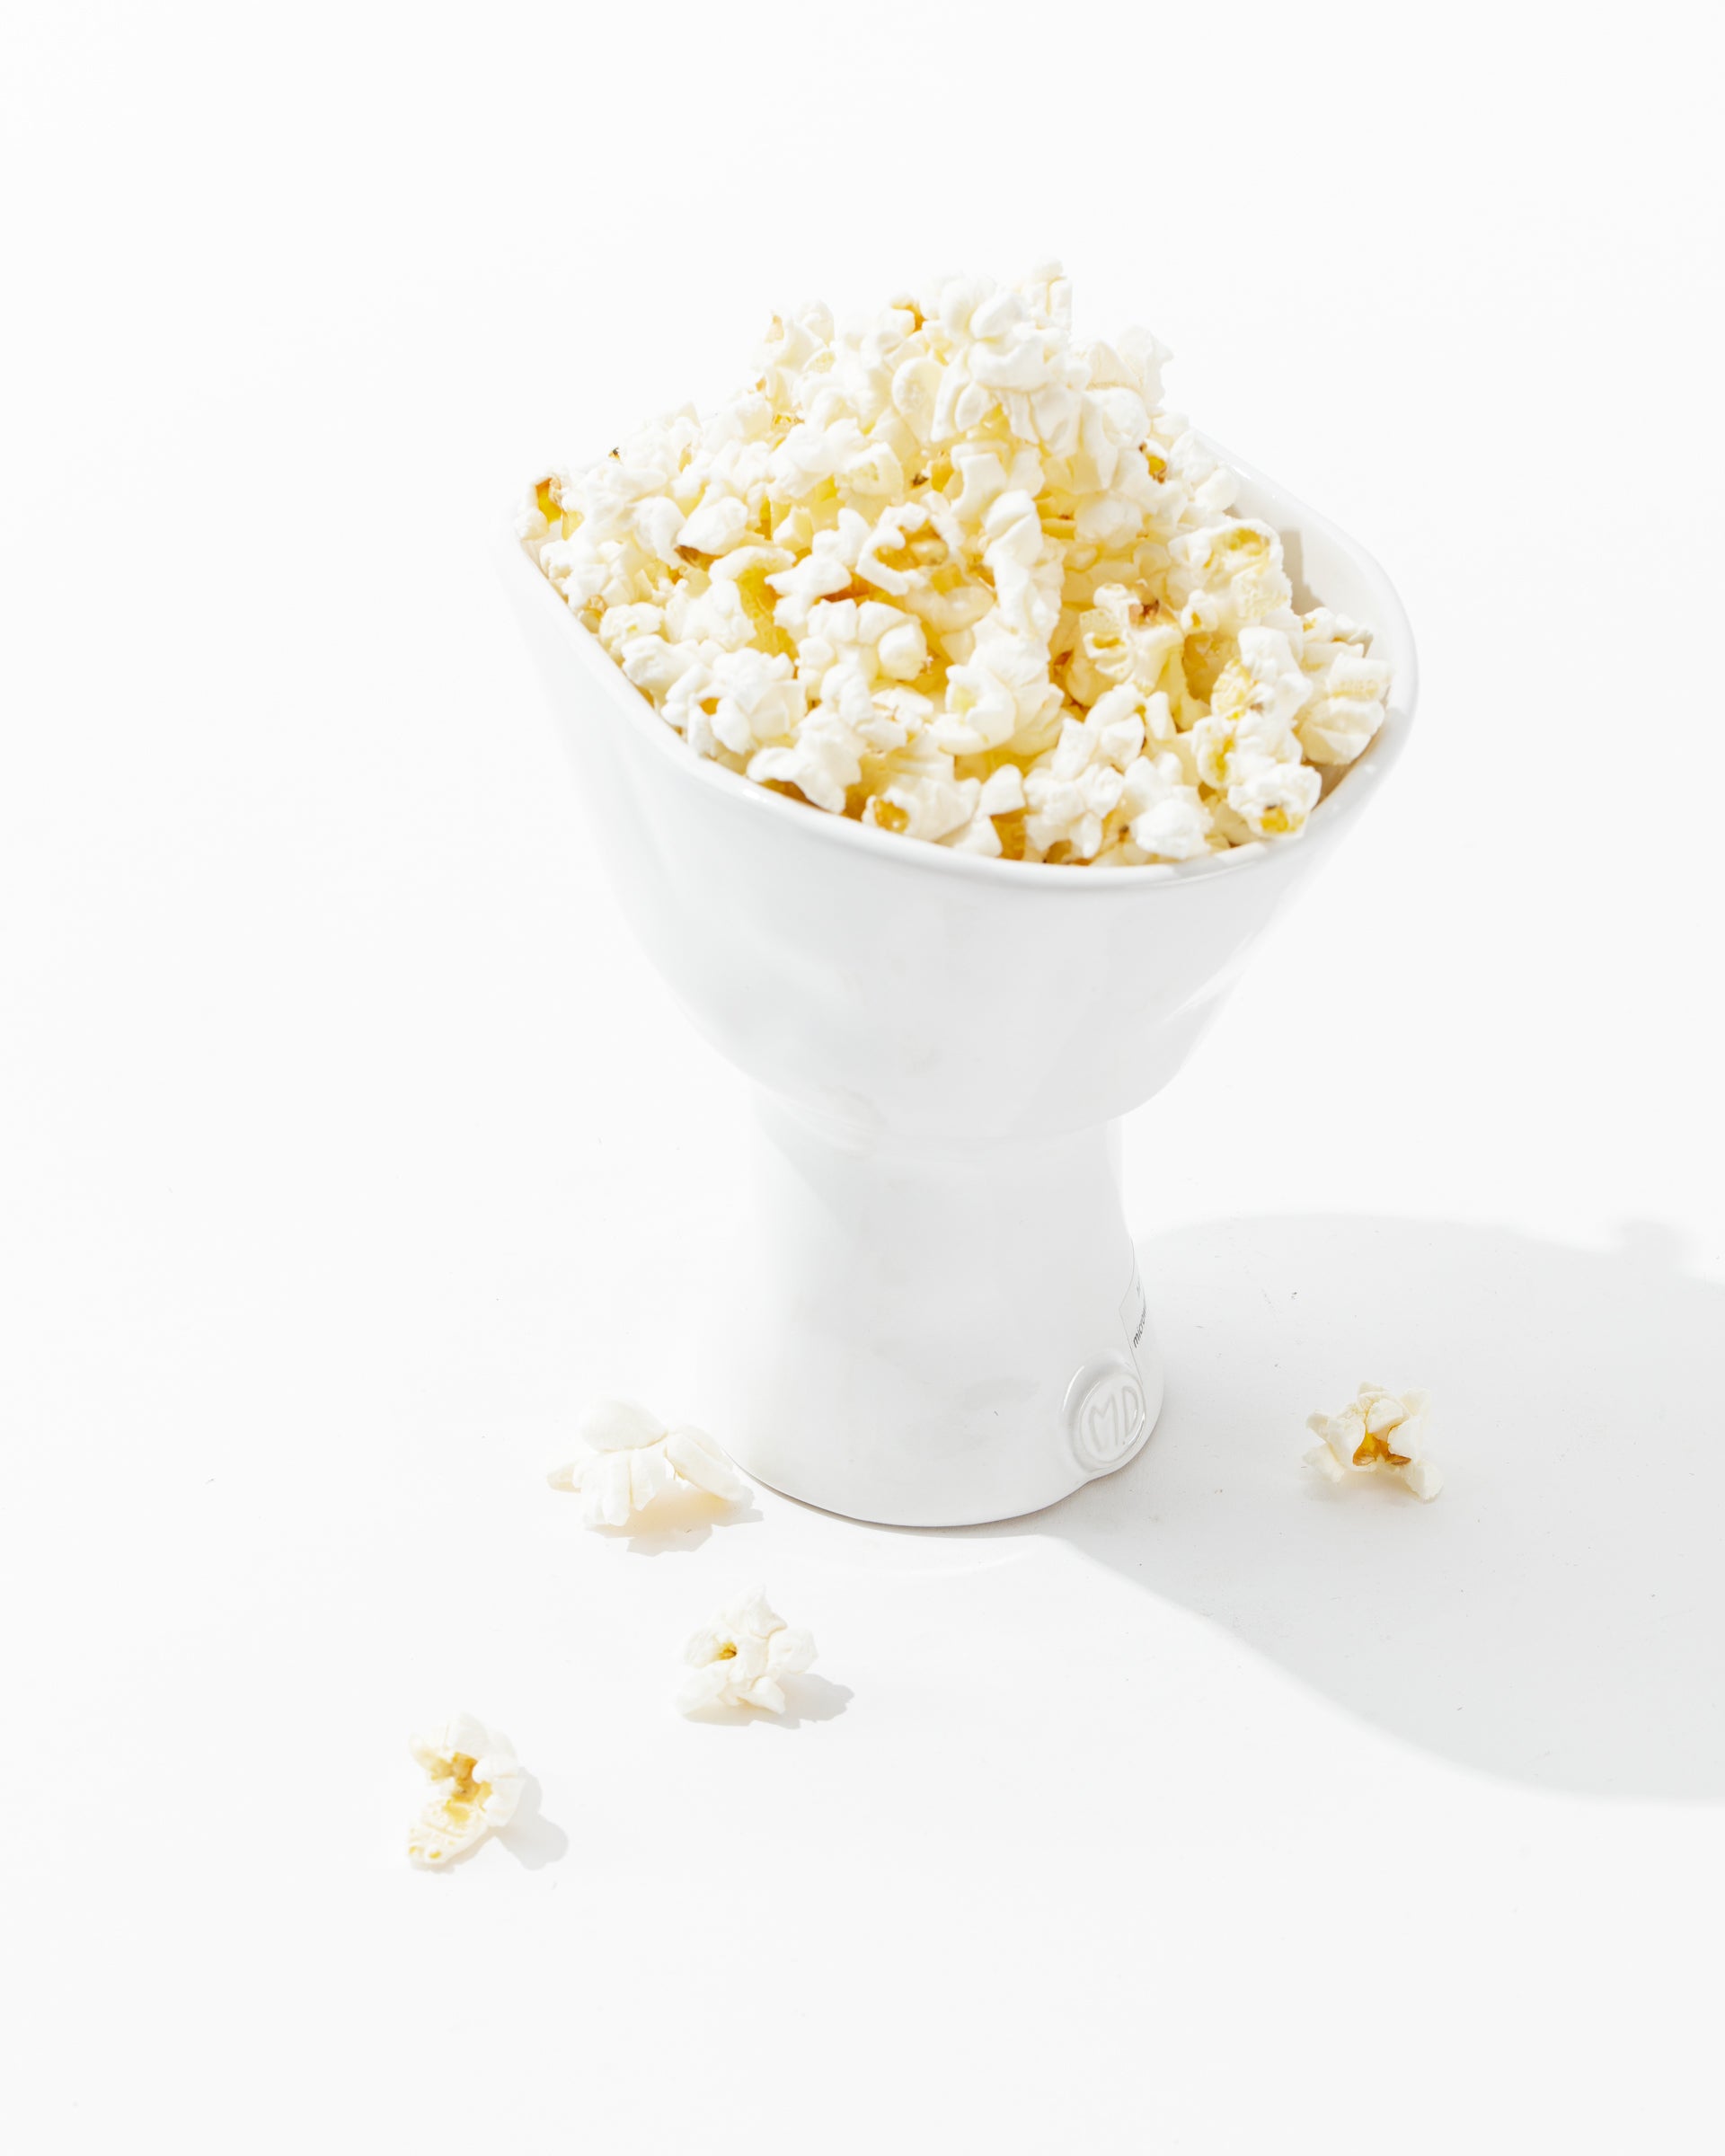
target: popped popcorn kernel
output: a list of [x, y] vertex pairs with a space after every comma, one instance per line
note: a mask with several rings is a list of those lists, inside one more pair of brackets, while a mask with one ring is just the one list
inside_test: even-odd
[[585, 1456], [552, 1472], [547, 1479], [554, 1488], [579, 1492], [583, 1499], [583, 1524], [591, 1528], [625, 1526], [634, 1514], [646, 1510], [660, 1494], [680, 1482], [700, 1489], [730, 1505], [748, 1496], [749, 1487], [707, 1434], [693, 1426], [667, 1427], [651, 1410], [624, 1396], [603, 1396], [588, 1408], [578, 1421], [577, 1436], [588, 1449]]
[[754, 1707], [782, 1715], [788, 1704], [782, 1684], [786, 1677], [808, 1671], [816, 1658], [815, 1642], [808, 1631], [790, 1627], [767, 1604], [764, 1589], [756, 1588], [721, 1613], [690, 1639], [684, 1656], [692, 1671], [677, 1691], [676, 1704], [684, 1714], [695, 1714], [711, 1706]]
[[1360, 1384], [1355, 1400], [1332, 1418], [1316, 1412], [1308, 1418], [1307, 1427], [1323, 1442], [1305, 1454], [1305, 1462], [1331, 1481], [1340, 1481], [1349, 1472], [1390, 1471], [1423, 1502], [1437, 1497], [1444, 1485], [1441, 1472], [1424, 1453], [1425, 1427], [1429, 1409], [1429, 1394], [1413, 1389], [1398, 1395], [1368, 1383]]
[[431, 1868], [444, 1865], [513, 1817], [522, 1792], [523, 1774], [509, 1741], [500, 1733], [489, 1731], [471, 1715], [456, 1714], [434, 1735], [412, 1737], [409, 1749], [430, 1782], [423, 1805], [408, 1834], [408, 1854], [413, 1861]]
[[1382, 728], [1392, 682], [1364, 630], [1322, 605], [1297, 614], [1280, 535], [1261, 521], [1230, 515], [1236, 482], [1161, 398], [1165, 350], [1142, 330], [1103, 341], [1074, 336], [1070, 287], [1058, 263], [1042, 263], [1021, 284], [941, 278], [858, 324], [841, 326], [817, 303], [773, 318], [750, 384], [705, 417], [686, 407], [640, 429], [593, 466], [538, 480], [516, 520], [521, 541], [576, 615], [694, 751], [788, 799], [898, 835], [992, 858], [1115, 867], [1175, 862], [1297, 837], [1323, 792], [1323, 777], [1357, 761]]

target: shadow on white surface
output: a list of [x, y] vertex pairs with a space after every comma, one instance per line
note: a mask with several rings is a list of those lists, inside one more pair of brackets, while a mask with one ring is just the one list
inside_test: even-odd
[[652, 1556], [697, 1550], [709, 1540], [713, 1531], [759, 1523], [765, 1517], [758, 1507], [749, 1503], [725, 1504], [704, 1491], [677, 1488], [662, 1494], [636, 1519], [622, 1528], [602, 1525], [588, 1530], [603, 1540], [624, 1543], [632, 1555]]
[[777, 1716], [752, 1708], [710, 1707], [687, 1718], [697, 1724], [734, 1727], [763, 1727], [777, 1728], [796, 1728], [805, 1722], [828, 1722], [838, 1718], [854, 1695], [852, 1690], [816, 1674], [803, 1674], [783, 1680], [787, 1710]]
[[536, 1778], [528, 1774], [523, 1778], [523, 1787], [515, 1815], [507, 1825], [495, 1831], [495, 1838], [525, 1869], [536, 1870], [560, 1860], [568, 1851], [570, 1842], [564, 1830], [544, 1816], [542, 1808], [542, 1789]]
[[[1168, 1365], [1168, 1401], [1139, 1460], [1039, 1515], [972, 1534], [1056, 1534], [1145, 1587], [1207, 1616], [1370, 1723], [1450, 1759], [1517, 1780], [1579, 1792], [1703, 1799], [1725, 1798], [1725, 1444], [1717, 1365], [1725, 1333], [1725, 1289], [1691, 1276], [1669, 1232], [1638, 1224], [1605, 1253], [1557, 1246], [1506, 1230], [1439, 1222], [1310, 1216], [1229, 1221], [1177, 1231], [1140, 1244], [1140, 1266]], [[1309, 1410], [1334, 1411], [1363, 1380], [1428, 1387], [1435, 1397], [1429, 1450], [1448, 1478], [1442, 1496], [1424, 1506], [1387, 1478], [1362, 1477], [1335, 1489], [1302, 1465]]]

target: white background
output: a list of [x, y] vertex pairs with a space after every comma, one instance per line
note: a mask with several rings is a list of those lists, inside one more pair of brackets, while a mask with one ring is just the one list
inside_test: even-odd
[[[943, 7], [61, 7], [13, 22], [4, 80], [4, 772], [0, 775], [0, 1496], [8, 2125], [21, 2150], [1138, 2151], [1714, 2149], [1725, 1758], [1720, 1377], [1725, 1243], [1717, 1101], [1721, 756], [1719, 34], [1698, 9]], [[849, 310], [942, 266], [1011, 274], [1063, 253], [1089, 330], [1144, 318], [1175, 349], [1172, 401], [1376, 551], [1405, 596], [1425, 671], [1415, 743], [1381, 809], [1270, 943], [1183, 1076], [1128, 1127], [1128, 1207], [1172, 1379], [1163, 1425], [1133, 1468], [1039, 1518], [973, 1534], [868, 1531], [762, 1495], [741, 1522], [602, 1539], [543, 1485], [584, 1398], [608, 1382], [700, 1418], [693, 1319], [732, 1246], [739, 1087], [672, 1009], [613, 911], [486, 552], [501, 510], [546, 453], [601, 451], [629, 420], [733, 385], [774, 306], [818, 293]], [[536, 1811], [447, 1877], [409, 1871], [407, 1732], [460, 1704], [509, 1731], [541, 1786]], [[755, 1577], [823, 1649], [795, 1726], [687, 1726], [666, 1704], [686, 1632]], [[1304, 1480], [1302, 1418], [1367, 1376], [1433, 1388], [1446, 1496]]]

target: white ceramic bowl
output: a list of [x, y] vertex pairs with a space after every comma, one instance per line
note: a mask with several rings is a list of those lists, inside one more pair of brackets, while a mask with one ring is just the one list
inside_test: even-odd
[[1369, 555], [1302, 504], [1218, 448], [1243, 482], [1237, 508], [1282, 532], [1299, 604], [1325, 603], [1363, 623], [1394, 672], [1388, 715], [1376, 740], [1318, 806], [1301, 836], [1178, 865], [1101, 870], [982, 859], [865, 826], [783, 798], [693, 754], [579, 623], [512, 537], [501, 566], [592, 815], [589, 827], [636, 934], [703, 1033], [756, 1083], [758, 1113], [757, 1215], [738, 1262], [736, 1306], [718, 1324], [710, 1388], [712, 1427], [748, 1471], [792, 1495], [858, 1517], [908, 1524], [956, 1524], [1032, 1511], [1133, 1456], [1153, 1427], [1163, 1384], [1119, 1198], [1116, 1120], [1174, 1076], [1276, 910], [1328, 857], [1380, 787], [1406, 741], [1417, 690], [1412, 638], [1395, 592]]

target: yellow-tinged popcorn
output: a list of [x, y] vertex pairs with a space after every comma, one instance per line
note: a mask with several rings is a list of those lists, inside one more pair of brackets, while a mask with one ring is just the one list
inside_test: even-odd
[[457, 1714], [434, 1734], [413, 1737], [410, 1749], [430, 1782], [420, 1811], [408, 1834], [408, 1853], [415, 1862], [432, 1867], [444, 1865], [513, 1817], [522, 1791], [523, 1773], [508, 1737], [488, 1730], [471, 1715]]
[[704, 418], [687, 407], [641, 429], [593, 466], [536, 482], [517, 520], [523, 545], [626, 676], [698, 754], [832, 814], [989, 857], [1116, 866], [1177, 861], [1299, 834], [1331, 771], [1358, 758], [1383, 723], [1391, 669], [1367, 655], [1367, 633], [1322, 605], [1300, 615], [1276, 531], [1228, 514], [1236, 482], [1161, 399], [1162, 348], [1141, 330], [1088, 343], [1072, 337], [1070, 287], [1054, 262], [1015, 287], [954, 278], [899, 296], [871, 323], [841, 330], [818, 304], [773, 321], [753, 384]]
[[688, 1640], [684, 1657], [691, 1671], [680, 1685], [675, 1701], [680, 1711], [693, 1715], [712, 1707], [755, 1707], [778, 1715], [788, 1706], [783, 1681], [809, 1670], [817, 1657], [814, 1640], [808, 1631], [789, 1626], [767, 1604], [764, 1590], [757, 1587], [719, 1613]]
[[1304, 617], [1300, 665], [1312, 684], [1312, 694], [1302, 709], [1296, 729], [1306, 758], [1317, 764], [1349, 764], [1371, 739], [1381, 724], [1391, 676], [1388, 665], [1365, 656], [1360, 632], [1351, 623], [1321, 607]]
[[1333, 1418], [1316, 1413], [1308, 1418], [1307, 1427], [1322, 1441], [1305, 1455], [1305, 1462], [1331, 1481], [1339, 1481], [1350, 1472], [1385, 1471], [1399, 1478], [1420, 1500], [1429, 1501], [1442, 1489], [1442, 1473], [1424, 1453], [1425, 1427], [1429, 1410], [1429, 1394], [1413, 1389], [1397, 1395], [1368, 1383], [1360, 1384], [1356, 1399]]

